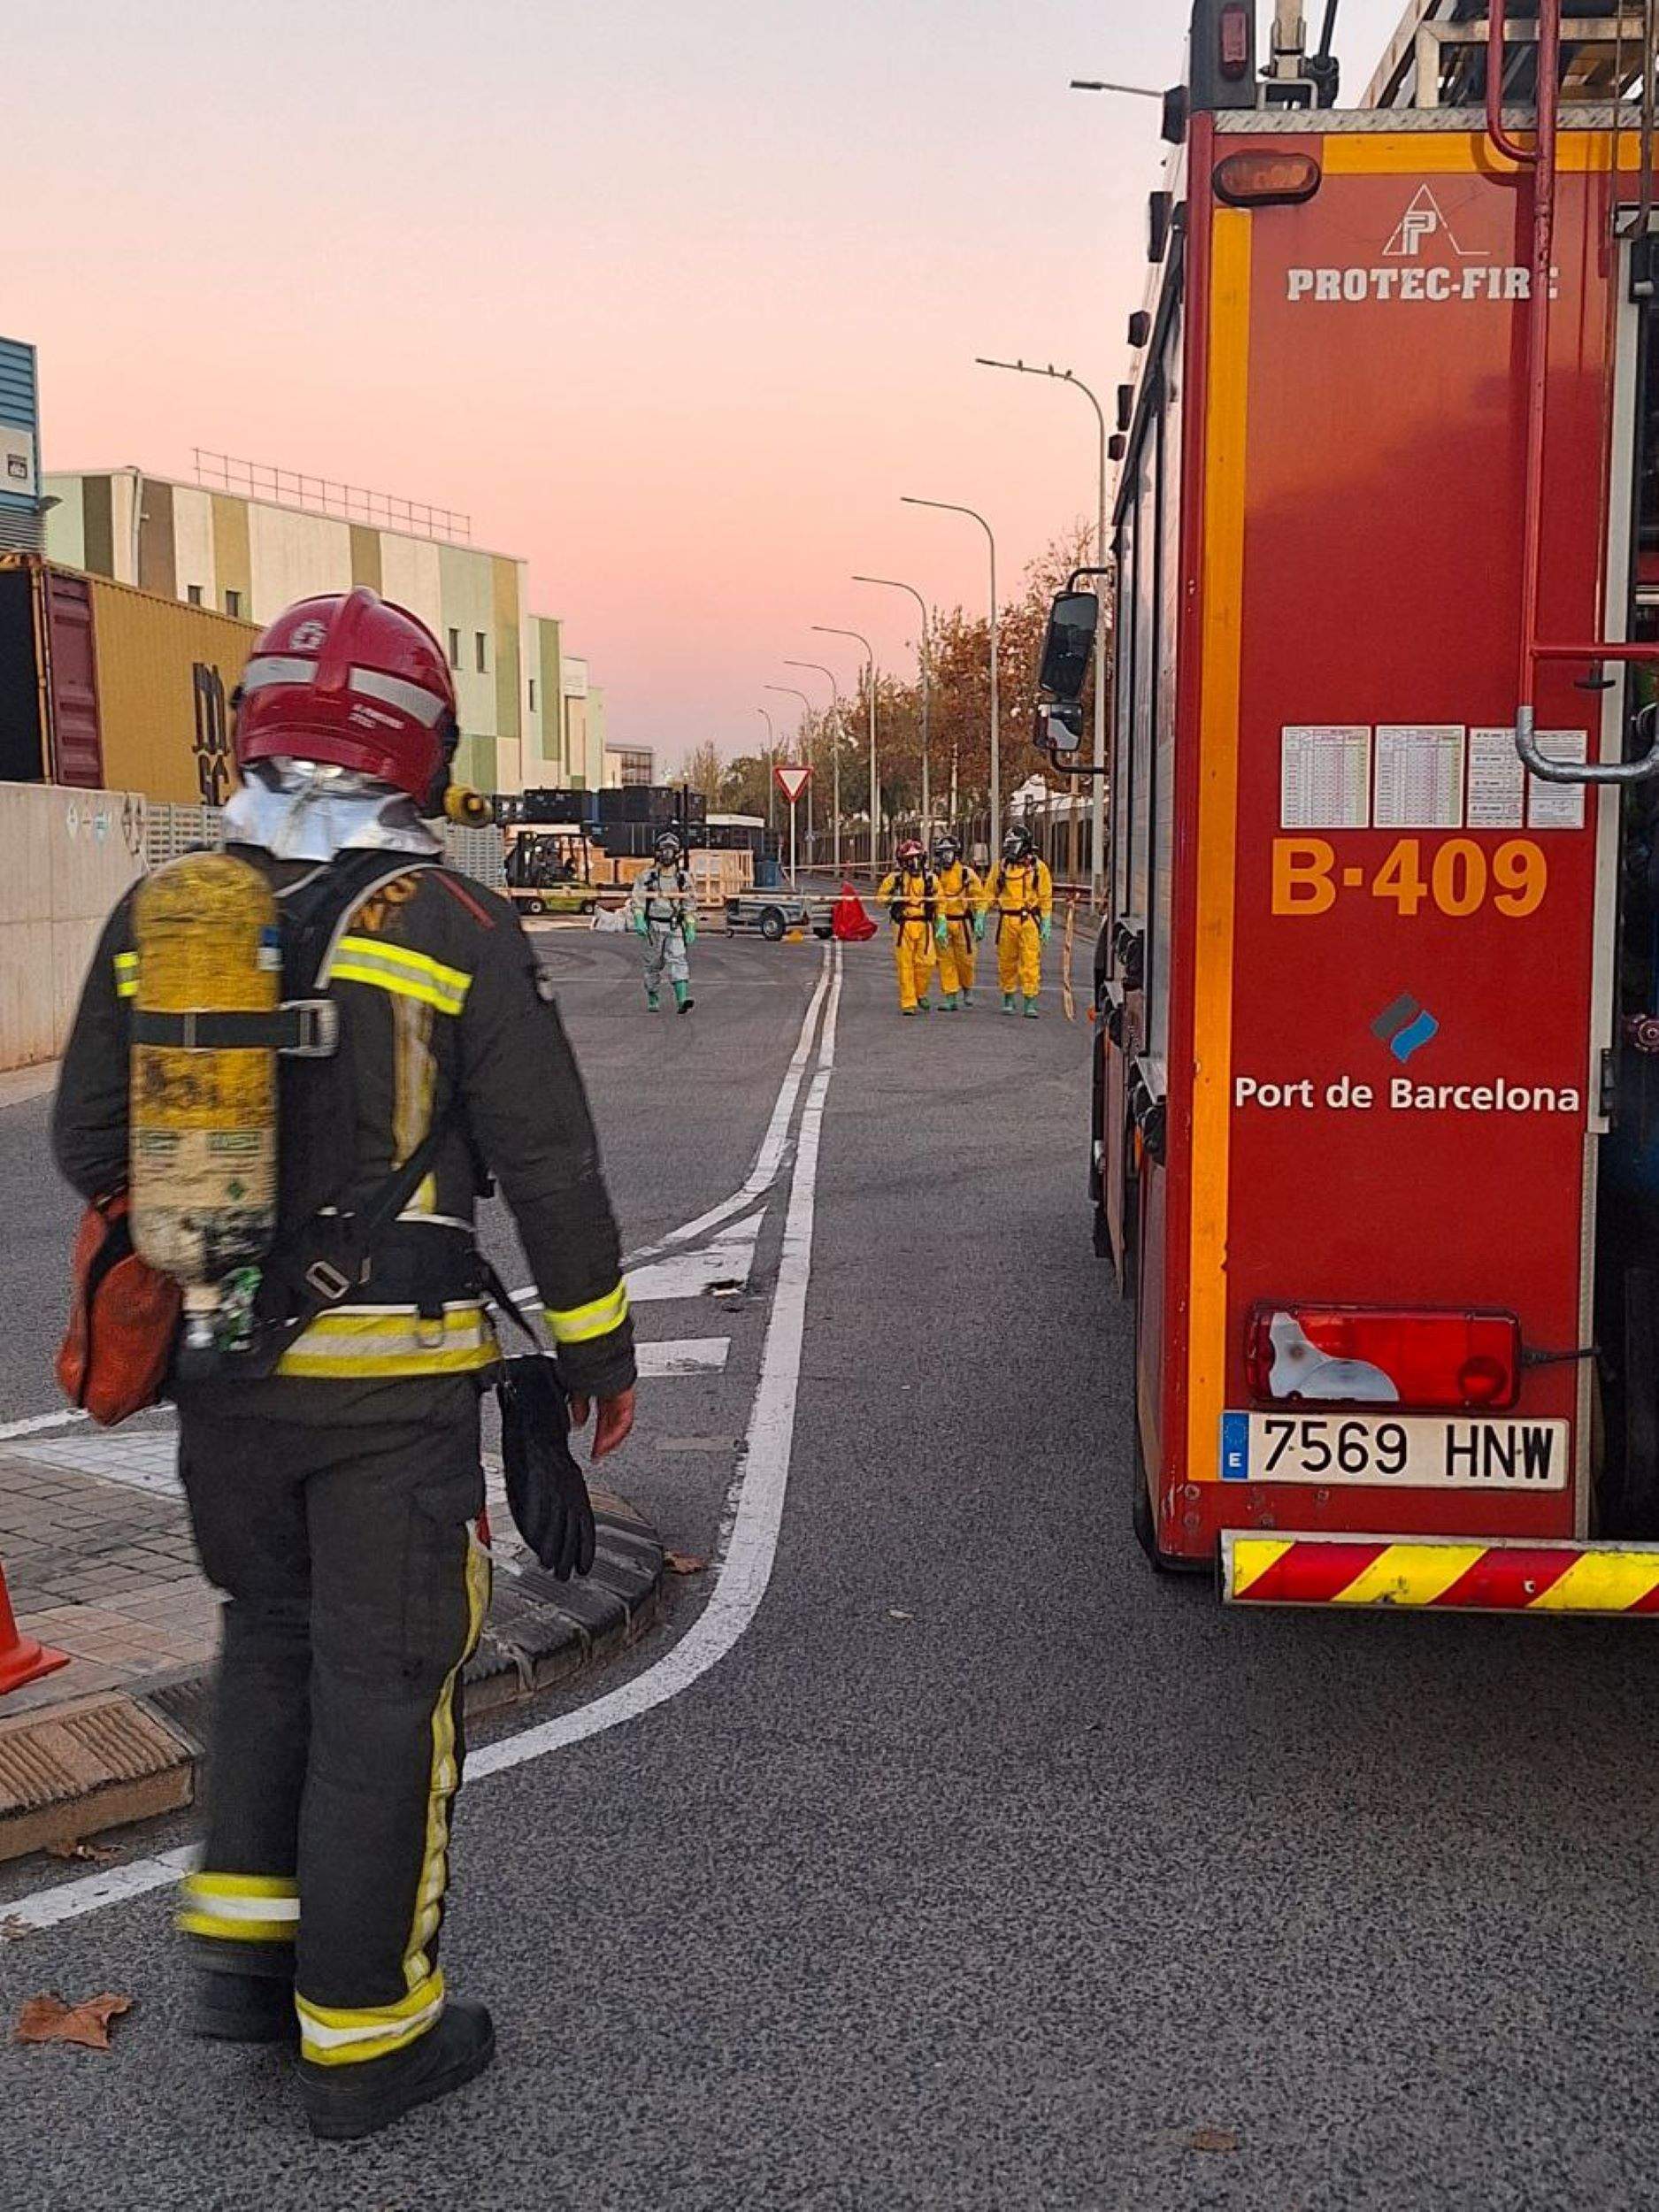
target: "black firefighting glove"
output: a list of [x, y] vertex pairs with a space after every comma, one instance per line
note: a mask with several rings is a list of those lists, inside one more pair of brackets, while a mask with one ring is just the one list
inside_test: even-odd
[[560, 1581], [589, 1573], [594, 1563], [596, 1537], [593, 1511], [583, 1473], [571, 1449], [568, 1398], [550, 1357], [526, 1354], [504, 1360], [496, 1386], [508, 1502], [517, 1528], [543, 1568]]

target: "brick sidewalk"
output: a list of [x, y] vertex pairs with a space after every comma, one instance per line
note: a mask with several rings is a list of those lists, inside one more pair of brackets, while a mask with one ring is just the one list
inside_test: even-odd
[[163, 1487], [141, 1487], [87, 1471], [101, 1456], [137, 1474], [155, 1471], [170, 1488], [174, 1441], [170, 1432], [142, 1432], [120, 1440], [88, 1433], [18, 1440], [0, 1455], [0, 1560], [21, 1632], [72, 1655], [71, 1665], [7, 1695], [0, 1708], [4, 1717], [186, 1666], [211, 1663], [217, 1642], [219, 1600], [201, 1577], [182, 1503]]
[[[176, 1433], [165, 1416], [110, 1434], [83, 1424], [11, 1439], [0, 1450], [0, 1561], [21, 1632], [72, 1656], [70, 1664], [0, 1698], [0, 1860], [189, 1802], [204, 1757], [204, 1684], [218, 1648], [219, 1600], [200, 1573], [176, 1473]], [[664, 1554], [656, 1532], [624, 1502], [594, 1490], [599, 1542], [592, 1576], [564, 1586], [541, 1572], [511, 1530], [498, 1468], [486, 1464], [496, 1578], [489, 1620], [466, 1676], [469, 1713], [492, 1710], [551, 1686], [633, 1643], [661, 1617]]]

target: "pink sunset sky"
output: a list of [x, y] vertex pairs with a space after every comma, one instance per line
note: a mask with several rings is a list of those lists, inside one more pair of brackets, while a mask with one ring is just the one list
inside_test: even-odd
[[[756, 709], [788, 655], [831, 661], [850, 681], [858, 654], [811, 634], [814, 621], [865, 629], [886, 662], [910, 666], [910, 603], [848, 581], [855, 569], [909, 579], [941, 605], [985, 603], [984, 541], [968, 521], [901, 508], [903, 491], [979, 506], [996, 526], [1005, 596], [1047, 541], [1094, 506], [1094, 423], [1077, 393], [973, 367], [979, 352], [1056, 362], [1109, 394], [1126, 372], [1124, 322], [1143, 292], [1145, 202], [1160, 156], [1153, 103], [1069, 92], [1074, 73], [1161, 85], [1179, 73], [1186, 0], [848, 0], [832, 8], [719, 0], [71, 0], [15, 18], [8, 38], [6, 330], [40, 347], [47, 466], [138, 465], [188, 480], [196, 444], [468, 511], [477, 541], [529, 558], [533, 607], [561, 617], [608, 693], [611, 741], [654, 744], [665, 767], [705, 737], [734, 753], [764, 735]], [[1343, 0], [1346, 94], [1357, 96], [1403, 0]]]

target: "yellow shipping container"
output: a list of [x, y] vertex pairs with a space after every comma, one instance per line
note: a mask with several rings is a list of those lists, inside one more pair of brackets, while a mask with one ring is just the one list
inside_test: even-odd
[[222, 804], [236, 780], [231, 754], [231, 696], [258, 633], [257, 626], [187, 603], [167, 600], [94, 575], [88, 576], [104, 782], [108, 787], [141, 792], [154, 800], [182, 803]]

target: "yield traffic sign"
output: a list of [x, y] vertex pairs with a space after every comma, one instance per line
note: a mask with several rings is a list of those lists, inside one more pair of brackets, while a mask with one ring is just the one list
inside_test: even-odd
[[774, 766], [775, 780], [792, 807], [801, 797], [811, 778], [812, 771], [809, 766], [779, 764]]

